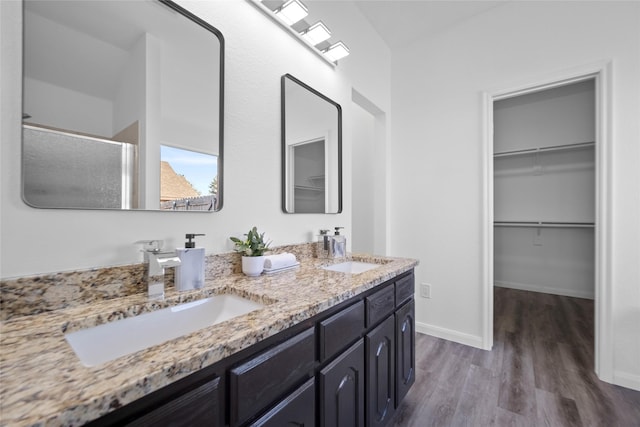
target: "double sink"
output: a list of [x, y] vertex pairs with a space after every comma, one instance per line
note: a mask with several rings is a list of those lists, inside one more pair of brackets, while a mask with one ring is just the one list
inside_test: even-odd
[[[65, 334], [66, 340], [84, 366], [91, 367], [140, 351], [165, 342], [261, 309], [266, 305], [232, 294], [220, 294], [206, 298], [161, 309]], [[319, 268], [326, 270], [348, 274], [358, 274], [379, 267], [380, 264], [355, 261], [349, 261]]]

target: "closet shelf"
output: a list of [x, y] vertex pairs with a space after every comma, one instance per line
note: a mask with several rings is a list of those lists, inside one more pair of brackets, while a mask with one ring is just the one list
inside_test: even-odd
[[540, 221], [495, 221], [493, 226], [500, 227], [514, 227], [537, 228], [594, 228], [596, 223], [590, 222], [562, 222]]
[[324, 187], [315, 187], [309, 186], [295, 185], [294, 188], [296, 190], [306, 191], [315, 192], [323, 192], [325, 191]]
[[494, 158], [513, 156], [532, 154], [547, 152], [573, 150], [586, 148], [595, 147], [595, 142], [585, 142], [583, 143], [578, 143], [534, 148], [530, 149], [514, 150], [499, 152], [494, 153]]

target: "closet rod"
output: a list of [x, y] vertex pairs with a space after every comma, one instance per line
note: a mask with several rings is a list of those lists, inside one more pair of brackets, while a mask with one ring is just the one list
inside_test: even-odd
[[595, 142], [586, 142], [582, 143], [578, 143], [561, 145], [547, 147], [543, 147], [528, 149], [507, 151], [494, 153], [494, 157], [503, 157], [520, 155], [536, 153], [543, 152], [560, 151], [576, 149], [585, 148], [595, 146]]
[[539, 222], [531, 221], [496, 221], [493, 226], [500, 227], [519, 227], [542, 228], [594, 228], [596, 223], [590, 222], [559, 222], [537, 221]]

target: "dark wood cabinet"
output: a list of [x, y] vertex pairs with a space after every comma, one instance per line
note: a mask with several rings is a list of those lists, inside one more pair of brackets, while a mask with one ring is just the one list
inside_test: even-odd
[[318, 425], [324, 427], [383, 427], [389, 425], [398, 406], [415, 380], [415, 329], [414, 276], [412, 270], [358, 295], [173, 383], [90, 423], [91, 426], [224, 426], [309, 427]]
[[[412, 271], [378, 287], [364, 296], [364, 307], [358, 302], [319, 322], [320, 361], [331, 361], [319, 374], [319, 405], [318, 409], [319, 425], [323, 427], [356, 426], [382, 427], [390, 424], [397, 408], [415, 381], [415, 325], [414, 276]], [[364, 330], [364, 349], [362, 339], [336, 357], [339, 348], [357, 339], [361, 330]], [[362, 307], [364, 311], [365, 328], [362, 324]]]
[[310, 379], [299, 388], [284, 399], [272, 409], [256, 421], [250, 424], [251, 427], [314, 427], [316, 418], [315, 405], [315, 379]]
[[366, 364], [367, 380], [366, 395], [367, 409], [366, 413], [368, 426], [384, 426], [392, 418], [395, 411], [395, 372], [396, 368], [395, 357], [395, 325], [394, 316], [392, 315], [377, 327], [366, 335]]
[[396, 407], [403, 399], [415, 381], [415, 303], [412, 298], [410, 301], [396, 311], [395, 317], [396, 329], [396, 387]]
[[392, 313], [395, 307], [394, 288], [393, 284], [391, 284], [365, 298], [366, 306], [366, 326], [371, 327]]
[[361, 339], [319, 372], [319, 415], [321, 427], [364, 427], [365, 384], [364, 365], [364, 345]]
[[399, 307], [414, 297], [415, 289], [415, 281], [413, 272], [410, 272], [410, 274], [405, 275], [397, 279], [395, 283], [395, 293], [396, 307]]
[[85, 426], [95, 427], [118, 426], [145, 427], [163, 425], [161, 426], [180, 427], [189, 425], [208, 426], [223, 426], [225, 410], [224, 373], [212, 367], [207, 367], [166, 387], [160, 389], [112, 412], [102, 417], [89, 422]]
[[332, 357], [359, 338], [365, 326], [365, 309], [363, 301], [359, 301], [354, 304], [342, 310], [319, 323], [320, 357], [320, 361], [324, 361]]
[[180, 427], [188, 425], [215, 425], [220, 422], [221, 409], [219, 404], [220, 402], [220, 378], [217, 377], [173, 399], [131, 422], [120, 424], [130, 427], [144, 427], [160, 425], [170, 427]]
[[314, 328], [309, 328], [303, 332], [251, 358], [247, 361], [230, 370], [229, 377], [230, 423], [232, 427], [239, 426], [278, 400], [303, 379], [313, 375], [313, 371], [315, 364], [315, 339]]

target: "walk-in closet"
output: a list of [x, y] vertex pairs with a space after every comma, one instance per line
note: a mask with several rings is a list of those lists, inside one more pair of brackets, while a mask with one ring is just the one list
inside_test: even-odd
[[[571, 415], [556, 425], [573, 425], [576, 419], [594, 425], [611, 424], [599, 414], [609, 413], [606, 401], [597, 396], [601, 396], [595, 370], [595, 325], [594, 321], [596, 221], [596, 81], [592, 78], [550, 88], [495, 100], [493, 104], [494, 143], [493, 150], [494, 195], [494, 350], [502, 353], [504, 378], [498, 393], [498, 406], [526, 419], [532, 419], [550, 411]], [[562, 412], [558, 409], [557, 402], [563, 402]], [[590, 390], [576, 394], [575, 390]]]
[[494, 104], [494, 286], [574, 297], [593, 299], [595, 283], [595, 125], [595, 80], [590, 79], [552, 88], [498, 100]]

